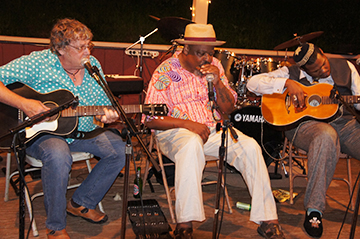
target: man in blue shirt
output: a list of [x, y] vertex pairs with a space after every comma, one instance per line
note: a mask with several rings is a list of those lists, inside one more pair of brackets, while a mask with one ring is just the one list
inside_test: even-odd
[[[103, 131], [94, 137], [81, 139], [48, 134], [42, 134], [30, 141], [27, 146], [26, 153], [42, 161], [42, 180], [44, 195], [44, 202], [47, 215], [46, 225], [48, 238], [70, 238], [65, 229], [66, 225], [66, 212], [71, 215], [81, 217], [93, 223], [102, 223], [108, 220], [107, 215], [95, 210], [96, 206], [102, 199], [109, 189], [125, 164], [125, 144], [120, 136], [110, 131]], [[93, 45], [91, 41], [93, 36], [91, 32], [84, 24], [72, 19], [61, 19], [56, 23], [51, 32], [50, 43], [50, 49], [33, 52], [29, 55], [18, 58], [0, 68], [0, 102], [4, 103], [21, 110], [30, 117], [50, 109], [40, 101], [25, 98], [9, 90], [5, 85], [17, 82], [23, 83], [40, 93], [48, 93], [59, 89], [71, 91], [79, 100], [79, 106], [110, 106], [110, 101], [100, 85], [95, 81], [85, 69], [83, 65], [84, 60], [89, 60], [91, 64], [97, 67], [103, 76], [103, 71], [97, 59], [90, 55]], [[72, 163], [71, 152], [88, 152], [101, 158], [92, 171], [73, 195], [71, 200], [67, 203], [66, 198], [67, 185]], [[97, 127], [92, 116], [79, 117], [77, 130], [87, 132], [93, 131]], [[119, 116], [116, 111], [103, 108], [104, 115], [94, 117], [103, 123], [111, 123], [117, 120]]]

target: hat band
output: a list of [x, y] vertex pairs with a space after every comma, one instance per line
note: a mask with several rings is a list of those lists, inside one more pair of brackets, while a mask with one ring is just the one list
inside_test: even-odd
[[208, 38], [192, 37], [184, 37], [184, 40], [191, 41], [201, 41], [212, 42], [216, 42], [216, 38]]
[[297, 62], [296, 64], [300, 67], [306, 64], [310, 58], [314, 51], [314, 45], [311, 43], [308, 44], [309, 46], [308, 50], [304, 56], [301, 61]]

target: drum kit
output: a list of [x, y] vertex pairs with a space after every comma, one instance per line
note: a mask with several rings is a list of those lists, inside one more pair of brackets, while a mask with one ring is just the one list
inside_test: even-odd
[[[254, 59], [248, 59], [244, 56], [240, 57], [233, 53], [225, 50], [217, 49], [214, 55], [222, 64], [230, 85], [238, 94], [238, 100], [235, 108], [240, 108], [248, 106], [259, 106], [261, 102], [260, 101], [260, 97], [257, 97], [252, 93], [247, 90], [246, 85], [248, 81], [252, 76], [257, 74], [270, 72], [279, 68], [283, 66], [288, 66], [292, 65], [287, 61], [287, 55], [283, 61], [278, 61], [272, 58], [261, 57]], [[324, 31], [319, 31], [300, 36], [294, 35], [294, 38], [275, 47], [274, 50], [280, 50], [299, 45], [304, 42], [308, 41], [321, 35]]]
[[248, 81], [252, 76], [257, 74], [269, 72], [277, 69], [281, 66], [281, 62], [277, 61], [272, 58], [268, 58], [262, 57], [254, 59], [253, 58], [248, 60], [245, 56], [241, 57], [237, 57], [234, 53], [224, 50], [216, 50], [214, 56], [220, 61], [223, 66], [224, 70], [230, 86], [236, 91], [238, 95], [237, 108], [241, 108], [245, 106], [252, 105], [260, 105], [260, 98], [256, 96], [247, 90], [246, 85]]

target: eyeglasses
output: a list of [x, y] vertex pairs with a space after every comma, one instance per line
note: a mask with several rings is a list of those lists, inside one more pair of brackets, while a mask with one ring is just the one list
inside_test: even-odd
[[69, 46], [75, 49], [79, 52], [82, 52], [86, 50], [87, 49], [89, 49], [90, 52], [94, 47], [94, 45], [91, 41], [88, 45], [85, 45], [80, 47], [76, 47], [69, 44], [68, 46]]

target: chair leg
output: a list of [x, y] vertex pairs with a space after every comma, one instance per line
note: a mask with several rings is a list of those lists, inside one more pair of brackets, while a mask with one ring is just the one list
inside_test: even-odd
[[289, 147], [288, 151], [289, 157], [289, 188], [290, 186], [289, 190], [290, 200], [289, 199], [290, 203], [290, 204], [294, 204], [293, 195], [293, 181], [294, 179], [292, 167], [293, 166], [292, 157], [292, 144], [293, 143], [289, 142]]
[[351, 199], [353, 187], [352, 185], [351, 170], [351, 164], [350, 160], [351, 160], [349, 156], [346, 157], [347, 163], [347, 169], [348, 177], [347, 179], [343, 178], [334, 177], [333, 180], [339, 180], [345, 182], [347, 184], [350, 198], [351, 202], [351, 210], [354, 210], [355, 206], [354, 205], [354, 200]]
[[[142, 191], [144, 192], [146, 183], [147, 183], [148, 172], [150, 165], [150, 164], [149, 160], [146, 160], [146, 164], [145, 171], [143, 177], [143, 187]], [[154, 137], [156, 137], [152, 134], [150, 137], [150, 140], [148, 148], [148, 149], [151, 154], [154, 144]]]
[[33, 219], [31, 227], [33, 232], [33, 236], [35, 237], [39, 236], [39, 235], [36, 224], [35, 218], [33, 218], [32, 209], [33, 209], [32, 207], [32, 203], [31, 205], [32, 200], [29, 197], [29, 193], [26, 187], [24, 189], [26, 204], [28, 209], [30, 220], [31, 221]]
[[11, 158], [11, 154], [10, 150], [7, 154], [6, 166], [6, 170], [5, 185], [5, 191], [4, 200], [5, 202], [8, 201], [9, 194], [10, 178], [10, 174]]
[[172, 202], [171, 195], [168, 185], [166, 176], [163, 162], [161, 153], [157, 143], [156, 144], [156, 149], [158, 153], [159, 163], [159, 167], [160, 165], [163, 181], [164, 187], [166, 195], [169, 208], [171, 218], [173, 223], [176, 223], [175, 214], [172, 206]]
[[[351, 160], [349, 156], [347, 158], [347, 168], [348, 176], [349, 188], [350, 186], [349, 191], [349, 195], [352, 196], [352, 190], [353, 186], [352, 179], [351, 162]], [[354, 200], [351, 200], [351, 210], [354, 210], [355, 209]]]
[[143, 183], [143, 187], [142, 190], [144, 193], [146, 182], [147, 184], [147, 180], [146, 180], [148, 176], [148, 171], [150, 166], [149, 161], [148, 159], [146, 162], [145, 170], [143, 176], [143, 181], [142, 179]]
[[[223, 186], [226, 201], [229, 211], [230, 214], [232, 214], [232, 208], [231, 206], [229, 197], [226, 185], [222, 184], [222, 188]], [[221, 177], [223, 177], [222, 181], [224, 182], [224, 176]]]

